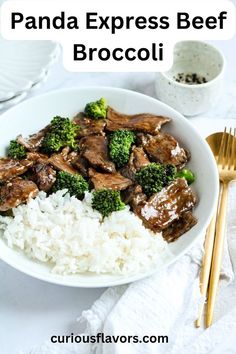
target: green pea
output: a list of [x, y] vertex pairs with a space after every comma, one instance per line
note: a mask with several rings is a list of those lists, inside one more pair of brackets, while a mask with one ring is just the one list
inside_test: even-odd
[[182, 170], [178, 172], [177, 171], [176, 177], [178, 178], [182, 178], [186, 179], [186, 180], [189, 185], [193, 183], [196, 179], [195, 175], [194, 174], [191, 170], [187, 169], [184, 169]]

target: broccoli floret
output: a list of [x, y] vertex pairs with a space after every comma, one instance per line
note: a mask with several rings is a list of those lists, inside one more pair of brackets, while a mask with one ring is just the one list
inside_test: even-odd
[[186, 179], [186, 180], [189, 185], [195, 182], [196, 178], [194, 174], [191, 170], [187, 169], [184, 169], [176, 173], [176, 178], [182, 178]]
[[8, 156], [14, 159], [22, 159], [26, 157], [26, 155], [27, 151], [26, 151], [25, 147], [18, 143], [17, 142], [16, 140], [11, 140], [10, 143], [8, 150]]
[[161, 191], [163, 188], [175, 178], [176, 170], [176, 168], [172, 165], [165, 165], [167, 166], [157, 163], [150, 163], [150, 164], [142, 168], [136, 173], [135, 178], [137, 182], [141, 185], [144, 193], [149, 197], [154, 194]]
[[125, 204], [121, 201], [120, 191], [116, 191], [108, 189], [102, 189], [94, 192], [93, 191], [92, 203], [92, 207], [97, 210], [101, 213], [103, 217], [109, 216], [112, 212], [117, 211], [123, 210], [125, 208]]
[[119, 168], [125, 165], [129, 160], [131, 148], [132, 145], [135, 141], [136, 136], [134, 132], [126, 130], [118, 130], [116, 131], [110, 135], [109, 142], [109, 154], [111, 159], [117, 166]]
[[166, 165], [165, 166], [165, 173], [166, 177], [164, 183], [164, 185], [168, 185], [171, 182], [176, 178], [175, 175], [176, 177], [177, 170], [175, 166], [170, 164]]
[[42, 148], [43, 152], [48, 153], [57, 152], [61, 149], [63, 145], [62, 146], [61, 140], [58, 136], [51, 132], [48, 132], [45, 136], [42, 143]]
[[65, 172], [61, 171], [59, 172], [58, 172], [55, 184], [53, 185], [52, 192], [55, 192], [59, 190], [66, 189], [67, 189], [70, 195], [75, 197], [79, 199], [83, 199], [85, 191], [89, 191], [89, 186], [87, 181], [80, 175], [79, 174], [75, 175]]
[[[13, 211], [14, 210], [10, 209], [6, 211], [1, 211], [0, 214], [0, 216], [7, 217], [14, 217]], [[0, 202], [3, 202], [1, 200], [0, 198]]]
[[62, 148], [67, 146], [73, 149], [77, 148], [76, 138], [79, 128], [79, 126], [72, 122], [69, 118], [64, 118], [59, 116], [55, 116], [51, 122], [49, 130], [46, 134], [43, 140], [42, 145], [42, 150], [46, 153], [58, 152]]
[[87, 117], [94, 119], [105, 119], [107, 114], [107, 104], [105, 99], [103, 98], [101, 98], [101, 99], [95, 102], [91, 102], [86, 105], [85, 109], [85, 113]]

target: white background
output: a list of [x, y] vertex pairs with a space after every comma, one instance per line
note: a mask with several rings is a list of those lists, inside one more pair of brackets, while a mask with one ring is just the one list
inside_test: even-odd
[[[83, 289], [67, 288], [48, 284], [32, 278], [18, 272], [6, 265], [0, 261], [0, 354], [13, 354], [17, 353], [19, 349], [29, 348], [48, 339], [54, 334], [64, 334], [76, 332], [77, 325], [75, 321], [82, 311], [90, 307], [103, 291], [102, 289], [95, 289], [89, 290]], [[98, 85], [123, 87], [145, 93], [155, 97], [154, 86], [155, 73], [146, 74], [142, 73], [100, 73], [96, 74], [86, 73], [69, 73], [65, 71], [60, 60], [53, 68], [47, 82], [39, 89], [32, 94], [34, 95], [46, 92], [54, 89], [77, 86]], [[228, 62], [227, 69], [224, 94], [217, 107], [205, 115], [206, 123], [209, 127], [213, 125], [213, 118], [232, 118], [236, 120], [236, 39], [225, 42], [217, 42], [215, 43], [224, 53]], [[198, 119], [194, 117], [193, 122], [197, 123]]]

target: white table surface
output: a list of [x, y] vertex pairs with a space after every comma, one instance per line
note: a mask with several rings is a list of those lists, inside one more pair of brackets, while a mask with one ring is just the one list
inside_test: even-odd
[[[102, 293], [104, 289], [79, 289], [56, 286], [32, 278], [17, 271], [0, 261], [0, 354], [15, 354], [21, 349], [30, 348], [50, 338], [54, 334], [66, 334], [76, 331], [76, 319], [82, 311], [89, 308], [92, 304]], [[155, 73], [71, 73], [64, 70], [60, 59], [53, 67], [46, 83], [29, 95], [34, 96], [51, 90], [68, 87], [97, 85], [121, 87], [138, 91], [155, 97], [154, 84]], [[213, 43], [223, 51], [227, 60], [227, 67], [224, 93], [217, 106], [210, 113], [190, 119], [196, 126], [205, 118], [207, 129], [214, 126], [213, 119], [236, 119], [236, 38], [229, 41]], [[219, 123], [222, 127], [224, 122]]]

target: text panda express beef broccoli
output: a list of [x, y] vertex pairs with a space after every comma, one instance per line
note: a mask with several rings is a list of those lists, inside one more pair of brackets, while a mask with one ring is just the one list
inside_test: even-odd
[[[83, 112], [78, 113], [72, 120], [58, 116], [54, 117], [49, 125], [27, 139], [20, 135], [9, 143], [8, 157], [0, 159], [0, 210], [7, 211], [21, 203], [25, 203], [31, 197], [35, 197], [40, 190], [50, 193], [66, 189], [70, 195], [82, 200], [86, 191], [92, 191], [92, 207], [99, 211], [103, 217], [109, 216], [112, 212], [124, 209], [126, 205], [139, 217], [147, 227], [157, 232], [162, 231], [167, 240], [172, 241], [196, 224], [192, 211], [196, 202], [196, 198], [189, 185], [195, 181], [195, 174], [185, 167], [190, 158], [190, 153], [180, 146], [179, 142], [169, 134], [161, 132], [161, 127], [170, 121], [170, 118], [147, 113], [130, 115], [120, 113], [108, 106], [106, 99], [102, 98], [94, 102], [87, 103]], [[19, 194], [19, 186], [24, 189]]]

